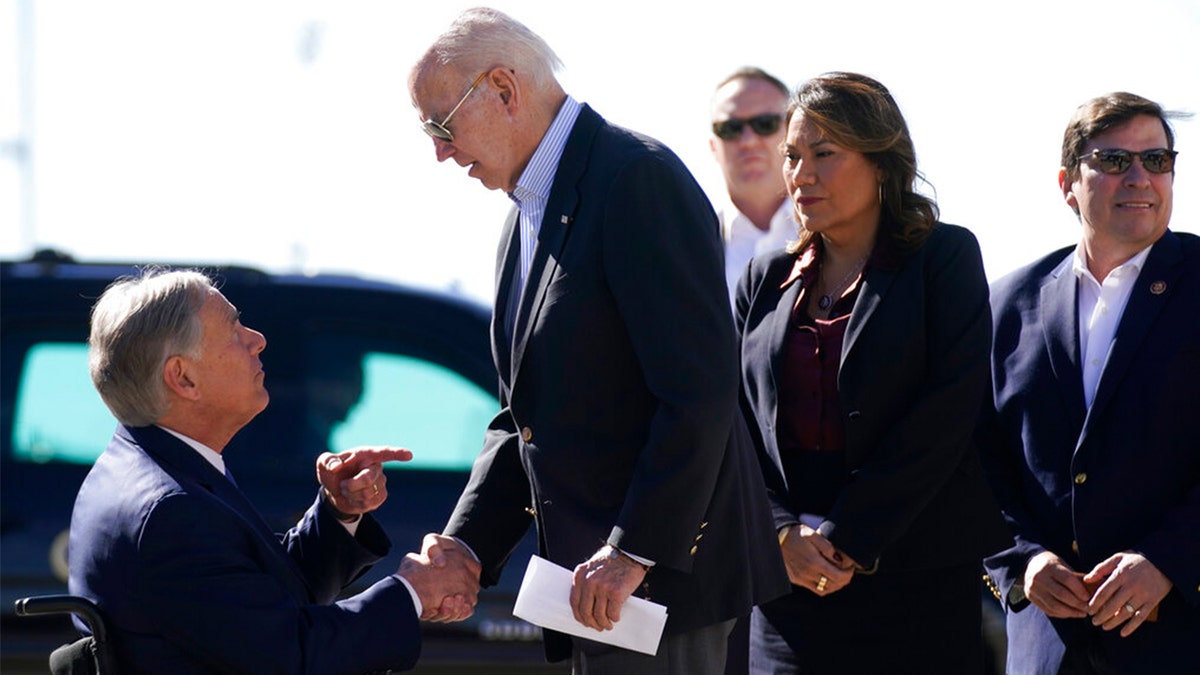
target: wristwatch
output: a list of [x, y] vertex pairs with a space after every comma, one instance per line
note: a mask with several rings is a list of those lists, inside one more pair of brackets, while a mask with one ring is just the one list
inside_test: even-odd
[[643, 563], [633, 558], [615, 546], [608, 544], [610, 551], [607, 557], [611, 560], [615, 560], [624, 556], [625, 558], [638, 565], [645, 571], [649, 571], [650, 566]]

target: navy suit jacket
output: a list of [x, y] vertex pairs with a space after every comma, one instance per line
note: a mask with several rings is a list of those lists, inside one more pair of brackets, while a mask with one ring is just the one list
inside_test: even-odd
[[[1009, 673], [1056, 673], [1065, 649], [1088, 641], [1102, 649], [1123, 673], [1195, 673], [1200, 667], [1196, 649], [1200, 633], [1200, 408], [1200, 237], [1168, 231], [1151, 249], [1122, 316], [1090, 410], [1085, 408], [1080, 362], [1076, 279], [1070, 267], [1074, 248], [1062, 249], [996, 282], [992, 290], [995, 330], [992, 362], [995, 404], [984, 427], [989, 474], [1016, 538], [1015, 546], [986, 560], [987, 568], [1008, 603]], [[1158, 622], [1144, 624], [1128, 639], [1092, 628], [1089, 620], [1050, 620], [1040, 609], [1011, 595], [1013, 584], [1022, 581], [1028, 559], [1045, 549], [1054, 552], [1077, 572], [1086, 572], [1116, 552], [1141, 551], [1175, 586], [1160, 606]]]
[[[852, 476], [818, 530], [860, 564], [890, 570], [933, 569], [978, 561], [1004, 530], [985, 482], [972, 434], [986, 391], [990, 321], [987, 284], [977, 242], [969, 230], [940, 223], [918, 249], [902, 256], [896, 252], [875, 256], [865, 272], [848, 322], [838, 369], [838, 389], [845, 427], [845, 462]], [[741, 281], [736, 300], [737, 327], [740, 331], [744, 403], [761, 456], [761, 463], [778, 527], [797, 522], [798, 508], [792, 501], [777, 434], [778, 395], [787, 329], [801, 289], [799, 279], [783, 287], [799, 254], [781, 252], [753, 259]]]
[[[535, 519], [543, 556], [571, 570], [607, 542], [656, 563], [636, 594], [668, 606], [668, 635], [748, 614], [752, 604], [786, 593], [788, 586], [753, 454], [737, 412], [736, 359], [717, 222], [707, 198], [676, 156], [657, 142], [611, 125], [585, 105], [568, 139], [552, 187], [527, 280], [517, 302], [513, 287], [519, 248], [516, 211], [511, 214], [499, 247], [497, 293], [492, 329], [502, 408], [488, 429], [483, 449], [446, 531], [469, 543], [482, 560], [484, 583], [495, 583], [510, 552]], [[567, 657], [570, 647], [560, 634], [548, 633], [545, 641], [551, 661]]]
[[294, 528], [282, 536], [274, 534], [239, 489], [194, 450], [159, 427], [120, 428], [81, 486], [72, 515], [69, 548], [71, 592], [94, 600], [105, 613], [120, 673], [353, 673], [413, 667], [420, 650], [419, 626], [411, 597], [401, 581], [391, 575], [358, 595], [335, 602], [339, 592], [391, 548], [386, 536], [371, 516], [362, 518], [355, 538], [317, 500]]

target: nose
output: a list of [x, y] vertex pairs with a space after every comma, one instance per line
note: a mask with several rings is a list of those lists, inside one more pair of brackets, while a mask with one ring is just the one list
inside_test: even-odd
[[266, 340], [264, 334], [254, 329], [247, 327], [242, 327], [248, 335], [247, 343], [249, 346], [251, 353], [256, 355], [262, 352], [266, 347]]
[[809, 163], [802, 160], [796, 159], [793, 166], [789, 171], [787, 162], [784, 165], [784, 181], [794, 186], [810, 185], [815, 183], [816, 179], [816, 172], [812, 168]]
[[450, 158], [453, 155], [454, 147], [452, 143], [439, 139], [436, 138], [432, 139], [435, 146], [435, 154], [438, 162], [443, 162]]
[[1130, 186], [1144, 186], [1150, 183], [1151, 173], [1145, 169], [1144, 164], [1139, 156], [1135, 156], [1129, 169], [1124, 175], [1124, 182]]

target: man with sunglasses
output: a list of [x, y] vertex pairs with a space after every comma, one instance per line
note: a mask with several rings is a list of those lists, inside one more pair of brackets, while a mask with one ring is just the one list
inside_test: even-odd
[[728, 199], [717, 211], [725, 248], [725, 276], [731, 299], [738, 282], [750, 259], [760, 253], [782, 249], [789, 240], [798, 238], [798, 228], [782, 177], [783, 154], [781, 148], [785, 132], [783, 121], [789, 95], [786, 85], [776, 77], [757, 67], [743, 67], [719, 82], [712, 99], [712, 132], [710, 147], [724, 177]]
[[532, 523], [538, 528], [541, 555], [575, 573], [569, 600], [575, 619], [586, 628], [611, 630], [631, 593], [668, 607], [667, 626], [655, 657], [546, 630], [545, 645], [549, 661], [571, 658], [574, 672], [584, 675], [602, 673], [721, 674], [726, 658], [726, 639], [735, 617], [748, 615], [752, 605], [785, 593], [788, 586], [754, 452], [737, 409], [738, 372], [732, 318], [723, 285], [721, 244], [715, 214], [702, 190], [675, 154], [658, 142], [608, 123], [589, 107], [568, 96], [553, 75], [559, 59], [539, 36], [503, 13], [479, 7], [463, 13], [420, 59], [409, 76], [410, 93], [440, 162], [451, 159], [490, 189], [503, 190], [515, 202], [499, 246], [491, 343], [500, 381], [501, 410], [485, 432], [483, 449], [443, 534], [426, 536], [425, 554], [466, 546], [482, 564], [481, 585], [495, 584], [513, 549]]
[[1065, 133], [1059, 182], [1066, 201], [1079, 217], [1083, 233], [1078, 246], [1060, 250], [996, 282], [992, 288], [994, 405], [987, 408], [979, 433], [992, 482], [1014, 535], [1014, 546], [984, 561], [1007, 612], [1009, 674], [1150, 673], [1197, 673], [1196, 640], [1200, 635], [1200, 422], [1200, 236], [1169, 231], [1176, 152], [1169, 120], [1179, 115], [1133, 93], [1113, 93], [1088, 101], [1076, 111]]

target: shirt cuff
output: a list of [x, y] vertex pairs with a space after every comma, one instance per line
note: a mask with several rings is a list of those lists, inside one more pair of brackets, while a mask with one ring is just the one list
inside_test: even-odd
[[423, 612], [423, 605], [417, 593], [409, 581], [399, 574], [393, 574], [393, 576], [401, 582], [408, 591], [411, 597], [417, 617], [420, 618]]

